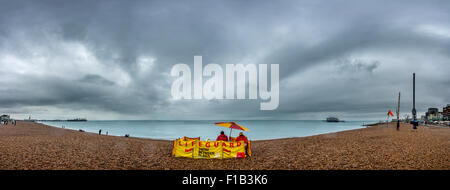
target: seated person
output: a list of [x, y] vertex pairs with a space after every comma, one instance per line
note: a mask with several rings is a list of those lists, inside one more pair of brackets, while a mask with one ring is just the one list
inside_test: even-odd
[[237, 137], [235, 141], [244, 141], [244, 143], [247, 143], [248, 141], [247, 137], [245, 136], [244, 135], [242, 132], [240, 132], [238, 137]]
[[224, 131], [221, 131], [220, 135], [217, 137], [216, 141], [220, 141], [220, 140], [224, 141], [228, 141], [228, 137], [224, 134]]

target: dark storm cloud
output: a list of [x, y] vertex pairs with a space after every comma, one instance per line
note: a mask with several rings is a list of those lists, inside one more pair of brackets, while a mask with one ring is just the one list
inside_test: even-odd
[[104, 85], [114, 85], [115, 83], [102, 77], [98, 75], [95, 75], [89, 74], [87, 75], [80, 80], [81, 82], [97, 84]]
[[[0, 93], [1, 111], [21, 114], [43, 111], [42, 117], [51, 117], [60, 109], [75, 114], [88, 114], [95, 119], [108, 118], [171, 119], [264, 118], [303, 119], [312, 117], [307, 113], [314, 113], [320, 117], [332, 114], [353, 117], [379, 117], [387, 109], [393, 109], [398, 91], [402, 91], [405, 110], [410, 110], [410, 81], [412, 72], [418, 72], [418, 92], [420, 111], [432, 106], [440, 107], [450, 102], [448, 74], [443, 71], [450, 70], [450, 26], [448, 22], [450, 6], [447, 1], [294, 1], [273, 2], [269, 1], [194, 1], [185, 2], [164, 1], [2, 1], [0, 9], [0, 73], [2, 77]], [[184, 63], [193, 66], [193, 55], [203, 55], [203, 63], [231, 64], [235, 63], [280, 64], [280, 107], [273, 111], [259, 111], [260, 101], [172, 100], [170, 92], [171, 83], [174, 79], [168, 75], [173, 64]]]

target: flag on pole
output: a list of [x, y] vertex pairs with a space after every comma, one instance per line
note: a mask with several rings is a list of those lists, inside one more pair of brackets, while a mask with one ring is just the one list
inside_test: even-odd
[[389, 110], [387, 114], [389, 116], [394, 116], [391, 110]]

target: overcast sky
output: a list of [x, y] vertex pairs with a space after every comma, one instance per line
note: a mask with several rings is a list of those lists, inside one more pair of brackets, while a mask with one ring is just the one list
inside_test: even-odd
[[[331, 114], [347, 120], [384, 119], [388, 109], [395, 111], [398, 91], [402, 93], [401, 115], [410, 114], [412, 107], [412, 73], [416, 71], [417, 109], [421, 114], [429, 107], [438, 107], [442, 112], [442, 107], [450, 102], [450, 1], [383, 1], [339, 0], [325, 1], [166, 1], [44, 1], [10, 1], [0, 0], [0, 113], [6, 113], [20, 119], [30, 116], [34, 118], [59, 119], [82, 117], [90, 119], [323, 119]], [[277, 110], [259, 111], [260, 100], [173, 100], [170, 92], [172, 83], [176, 78], [170, 76], [171, 67], [178, 63], [188, 64], [193, 68], [194, 55], [203, 55], [203, 63], [230, 64], [280, 64], [280, 104]]]

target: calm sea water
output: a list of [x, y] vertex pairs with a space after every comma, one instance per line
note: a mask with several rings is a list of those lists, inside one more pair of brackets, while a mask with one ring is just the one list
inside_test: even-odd
[[[68, 129], [72, 129], [76, 130], [81, 129], [87, 132], [92, 132], [97, 133], [101, 129], [104, 135], [107, 131], [110, 135], [123, 136], [128, 133], [133, 137], [137, 137], [172, 140], [183, 136], [196, 137], [200, 137], [204, 140], [209, 139], [214, 140], [222, 129], [229, 136], [230, 129], [218, 126], [213, 123], [222, 121], [207, 121], [203, 120], [193, 121], [161, 121], [147, 120], [143, 121], [129, 120], [116, 120], [112, 121], [98, 121], [76, 122], [41, 122], [51, 126], [59, 127], [63, 126]], [[329, 123], [324, 121], [310, 120], [247, 120], [243, 121], [234, 121], [250, 129], [251, 130], [243, 133], [251, 140], [258, 140], [308, 136], [341, 131], [354, 129], [363, 128], [363, 124], [373, 123], [373, 121], [350, 121], [335, 123]], [[240, 131], [233, 129], [232, 134], [233, 137], [237, 136]]]

